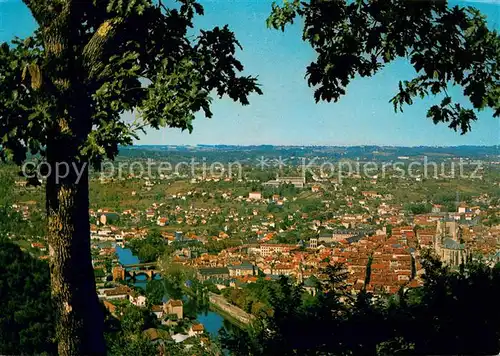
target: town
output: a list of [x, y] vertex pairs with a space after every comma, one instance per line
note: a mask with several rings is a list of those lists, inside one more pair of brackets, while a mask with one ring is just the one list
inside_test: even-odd
[[[422, 256], [430, 252], [450, 268], [457, 268], [466, 261], [481, 260], [490, 265], [500, 262], [500, 164], [491, 159], [485, 163], [477, 179], [450, 178], [445, 175], [427, 178], [419, 171], [416, 177], [397, 177], [395, 170], [373, 171], [367, 177], [350, 171], [341, 178], [328, 176], [315, 167], [301, 176], [301, 166], [271, 167], [263, 171], [244, 164], [241, 177], [221, 173], [214, 177], [198, 169], [193, 177], [186, 174], [144, 177], [133, 173], [118, 178], [94, 174], [91, 180], [91, 235], [93, 263], [99, 298], [112, 317], [120, 319], [130, 305], [145, 310], [157, 319], [155, 326], [142, 331], [155, 346], [174, 343], [190, 347], [217, 347], [211, 343], [226, 319], [239, 327], [244, 327], [269, 306], [250, 298], [251, 286], [274, 282], [282, 276], [288, 277], [313, 296], [318, 292], [318, 282], [325, 278], [324, 271], [328, 265], [340, 264], [346, 275], [346, 283], [352, 296], [364, 291], [381, 298], [423, 285]], [[41, 213], [42, 203], [38, 188], [29, 187], [22, 181], [16, 181], [18, 201], [12, 206], [28, 223]], [[12, 235], [9, 238], [42, 260], [49, 258], [46, 239]]]

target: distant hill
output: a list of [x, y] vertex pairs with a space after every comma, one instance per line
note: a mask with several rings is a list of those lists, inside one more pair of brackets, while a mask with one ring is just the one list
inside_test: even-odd
[[387, 146], [286, 146], [260, 145], [247, 146], [229, 145], [199, 145], [193, 146], [171, 145], [141, 145], [137, 146], [120, 147], [120, 158], [156, 158], [167, 157], [172, 160], [181, 160], [193, 157], [199, 159], [204, 158], [207, 162], [214, 161], [252, 161], [260, 157], [288, 159], [290, 164], [295, 160], [300, 161], [301, 158], [307, 158], [318, 157], [324, 159], [351, 159], [391, 161], [405, 159], [418, 159], [426, 156], [435, 160], [446, 160], [459, 158], [492, 161], [500, 161], [500, 146], [448, 146], [444, 147], [426, 146], [405, 147]]

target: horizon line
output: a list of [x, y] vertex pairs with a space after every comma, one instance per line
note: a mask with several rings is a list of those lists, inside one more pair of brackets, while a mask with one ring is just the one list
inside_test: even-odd
[[221, 143], [217, 144], [204, 144], [200, 143], [198, 144], [138, 144], [119, 146], [120, 148], [135, 147], [159, 146], [168, 147], [193, 147], [206, 146], [213, 147], [218, 146], [241, 147], [257, 147], [261, 146], [284, 147], [297, 147], [302, 148], [309, 147], [307, 148], [320, 147], [341, 147], [345, 148], [352, 147], [370, 147], [393, 148], [416, 148], [420, 147], [433, 148], [442, 148], [465, 147], [479, 147], [500, 148], [500, 144], [492, 145], [471, 144], [453, 145], [400, 145], [378, 144], [364, 144], [342, 145], [341, 144], [335, 145], [313, 144], [298, 145], [296, 144], [225, 144]]

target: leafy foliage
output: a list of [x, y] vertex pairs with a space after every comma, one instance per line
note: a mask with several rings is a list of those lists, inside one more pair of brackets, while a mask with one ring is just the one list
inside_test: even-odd
[[273, 2], [272, 13], [267, 22], [269, 27], [284, 30], [286, 25], [301, 17], [303, 21], [303, 40], [308, 42], [317, 53], [317, 59], [307, 67], [306, 77], [309, 85], [316, 88], [314, 95], [316, 100], [336, 101], [346, 93], [346, 89], [351, 80], [357, 76], [365, 77], [374, 75], [389, 63], [399, 58], [406, 58], [416, 70], [416, 78], [399, 82], [399, 91], [391, 100], [395, 110], [402, 111], [403, 105], [411, 105], [415, 97], [424, 97], [441, 93], [444, 97], [440, 104], [430, 107], [427, 114], [435, 123], [446, 122], [450, 128], [463, 134], [471, 129], [471, 122], [477, 120], [475, 111], [453, 102], [447, 91], [449, 87], [460, 86], [475, 110], [493, 109], [495, 118], [500, 116], [500, 71], [498, 65], [500, 57], [500, 37], [496, 31], [489, 30], [484, 17], [478, 10], [471, 7], [464, 8], [457, 6], [449, 7], [447, 1], [378, 1], [374, 0], [336, 1], [313, 0], [307, 1], [294, 0], [278, 6]]
[[[152, 0], [108, 1], [45, 1], [25, 0], [39, 26], [39, 30], [25, 40], [15, 39], [10, 47], [6, 42], [0, 46], [0, 76], [2, 104], [0, 108], [0, 145], [2, 158], [11, 158], [18, 164], [26, 158], [26, 153], [45, 155], [45, 147], [54, 139], [73, 138], [79, 158], [97, 163], [105, 157], [114, 158], [119, 144], [131, 144], [138, 131], [148, 126], [156, 128], [167, 126], [191, 130], [195, 113], [202, 109], [207, 117], [211, 117], [210, 105], [212, 92], [221, 97], [226, 95], [244, 105], [248, 104], [248, 95], [253, 92], [261, 93], [254, 77], [237, 75], [244, 67], [235, 57], [236, 49], [241, 46], [227, 26], [204, 30], [193, 40], [186, 34], [193, 25], [194, 15], [203, 15], [203, 7], [194, 1], [182, 0], [171, 8], [155, 5]], [[133, 123], [122, 120], [123, 112], [134, 112], [138, 117]]]
[[145, 263], [150, 262], [155, 262], [161, 256], [166, 252], [168, 247], [165, 241], [160, 232], [156, 231], [152, 231], [146, 238], [142, 239], [134, 239], [129, 242], [128, 245], [132, 252], [139, 257], [140, 261]]
[[156, 354], [157, 348], [143, 333], [144, 330], [151, 327], [155, 327], [155, 321], [148, 310], [139, 308], [129, 304], [121, 309], [122, 316], [119, 322], [120, 330], [114, 333], [107, 333], [107, 341], [109, 353], [112, 355], [152, 355]]
[[242, 288], [226, 288], [222, 290], [222, 295], [231, 303], [239, 307], [247, 312], [255, 315], [259, 315], [264, 312], [264, 313], [270, 310], [271, 300], [270, 302], [271, 290], [275, 290], [278, 288], [277, 284], [272, 281], [265, 280], [264, 278], [259, 278], [256, 283], [249, 284]]
[[151, 280], [147, 282], [146, 287], [145, 293], [147, 300], [148, 305], [157, 305], [162, 304], [163, 300], [164, 297], [166, 293], [166, 289], [164, 285], [164, 281], [160, 280]]
[[431, 204], [427, 203], [411, 203], [409, 204], [405, 204], [404, 209], [409, 212], [413, 214], [419, 214], [430, 213], [432, 209], [432, 208]]

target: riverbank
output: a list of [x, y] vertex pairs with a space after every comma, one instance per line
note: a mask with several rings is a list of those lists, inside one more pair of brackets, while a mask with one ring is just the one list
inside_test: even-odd
[[[208, 292], [209, 300], [209, 309], [220, 316], [225, 320], [232, 324], [240, 329], [246, 329], [250, 323], [247, 321], [254, 317], [248, 314], [241, 309], [228, 303], [223, 296], [219, 296], [224, 300], [222, 304], [226, 304], [230, 307], [220, 307], [221, 303], [214, 303], [213, 300], [210, 300], [210, 295], [213, 295], [219, 297], [218, 295], [212, 292]], [[195, 297], [195, 294], [192, 289], [187, 287], [183, 286], [183, 290], [185, 294], [191, 297]], [[240, 315], [244, 318], [238, 318], [233, 315]]]
[[209, 309], [221, 316], [227, 321], [231, 324], [238, 328], [244, 331], [247, 327], [248, 329], [249, 324], [245, 324], [240, 321], [227, 312], [223, 310], [217, 305], [213, 303], [209, 303]]
[[238, 307], [229, 303], [225, 298], [212, 292], [209, 292], [209, 301], [211, 306], [216, 308], [219, 312], [223, 312], [224, 314], [229, 316], [236, 321], [237, 321], [244, 326], [248, 326], [255, 318], [254, 316], [244, 311]]

